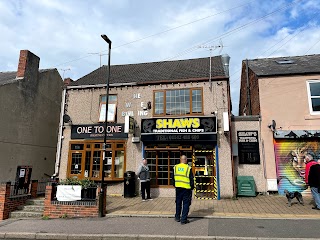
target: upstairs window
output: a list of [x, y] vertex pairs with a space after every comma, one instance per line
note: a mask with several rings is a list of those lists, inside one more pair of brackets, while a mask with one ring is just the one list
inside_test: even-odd
[[320, 80], [309, 80], [311, 81], [307, 81], [308, 96], [310, 113], [316, 115], [320, 115]]
[[201, 88], [193, 88], [191, 89], [186, 89], [166, 90], [154, 91], [154, 115], [159, 116], [167, 115], [172, 116], [186, 115], [197, 114], [203, 114], [203, 93]]
[[[109, 95], [108, 108], [107, 122], [115, 122], [116, 120], [116, 112], [117, 102], [117, 95]], [[106, 106], [106, 95], [101, 95], [100, 98], [99, 117], [99, 122], [105, 122]]]

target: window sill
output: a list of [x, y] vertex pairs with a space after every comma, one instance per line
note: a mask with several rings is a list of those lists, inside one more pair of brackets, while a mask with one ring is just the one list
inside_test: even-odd
[[304, 117], [306, 121], [307, 120], [316, 120], [320, 119], [320, 114], [318, 115], [308, 115]]

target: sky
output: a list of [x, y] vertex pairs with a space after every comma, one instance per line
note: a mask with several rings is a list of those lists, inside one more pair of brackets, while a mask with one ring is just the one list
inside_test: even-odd
[[230, 55], [230, 79], [233, 110], [233, 114], [238, 115], [241, 63], [245, 59], [285, 56], [294, 56], [310, 54], [320, 54], [320, 0], [213, 0], [209, 1], [191, 0], [164, 0], [160, 1], [140, 0], [97, 0], [93, 1], [85, 0], [0, 0], [0, 30], [1, 34], [0, 55], [0, 71], [16, 71], [20, 49], [28, 49], [40, 57], [40, 68], [57, 68], [63, 78], [70, 77], [75, 80], [100, 67], [100, 52], [102, 65], [107, 65], [108, 58], [107, 54], [108, 44], [101, 38], [101, 34], [106, 34], [112, 41], [111, 65], [125, 64], [210, 57], [210, 47], [212, 56], [226, 54]]

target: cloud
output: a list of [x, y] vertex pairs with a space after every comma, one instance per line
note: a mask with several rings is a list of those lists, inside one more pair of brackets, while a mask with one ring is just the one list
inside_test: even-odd
[[[209, 50], [198, 48], [199, 45], [215, 46], [220, 44], [220, 38], [225, 46], [222, 52], [231, 55], [230, 70], [231, 76], [230, 80], [233, 105], [233, 112], [237, 114], [239, 91], [241, 61], [247, 58], [251, 58], [274, 56], [287, 56], [320, 53], [320, 43], [316, 44], [320, 35], [320, 20], [317, 16], [320, 8], [317, 0], [275, 0], [265, 1], [245, 0], [241, 1], [233, 0], [199, 1], [201, 0], [177, 1], [164, 0], [160, 2], [147, 0], [135, 1], [124, 0], [110, 1], [101, 0], [93, 1], [34, 0], [16, 1], [5, 0], [0, 2], [0, 29], [2, 37], [0, 65], [2, 71], [17, 69], [19, 49], [29, 49], [41, 58], [40, 67], [45, 68], [57, 67], [62, 75], [63, 69], [71, 68], [71, 71], [65, 71], [64, 76], [77, 79], [99, 67], [99, 56], [87, 53], [107, 51], [107, 44], [101, 39], [100, 34], [107, 34], [112, 41], [112, 64], [136, 63], [169, 59], [184, 59], [209, 56]], [[194, 23], [169, 31], [165, 31], [194, 21]], [[102, 63], [107, 64], [107, 56], [102, 56]], [[211, 54], [218, 55], [220, 49], [215, 49]], [[276, 11], [272, 15], [261, 18], [272, 11]], [[152, 37], [144, 38], [160, 32], [164, 32]], [[135, 43], [118, 47], [129, 42]], [[145, 38], [139, 42], [134, 40]]]

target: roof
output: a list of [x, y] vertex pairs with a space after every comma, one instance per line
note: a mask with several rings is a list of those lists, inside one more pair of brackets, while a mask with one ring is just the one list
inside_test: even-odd
[[16, 78], [16, 73], [18, 72], [9, 71], [11, 72], [0, 72], [0, 85], [3, 85], [11, 82], [15, 80]]
[[[17, 73], [17, 71], [9, 71], [5, 72], [0, 72], [0, 86], [3, 85], [8, 84], [14, 82], [18, 80], [16, 77]], [[41, 73], [46, 72], [52, 70], [56, 70], [54, 69], [40, 69], [39, 72]]]
[[[197, 58], [199, 59], [194, 59], [171, 61], [154, 62], [122, 65], [112, 65], [110, 68], [110, 79], [109, 83], [114, 84], [118, 83], [121, 84], [127, 83], [150, 84], [153, 82], [172, 81], [177, 80], [185, 80], [209, 78], [209, 73], [210, 65], [209, 58]], [[69, 86], [92, 85], [105, 84], [107, 73], [107, 66], [103, 66], [99, 68], [83, 77], [79, 78], [77, 81], [71, 82]], [[221, 59], [221, 56], [212, 57], [212, 78], [217, 77], [221, 77], [226, 78], [228, 74], [225, 73]]]
[[315, 55], [293, 56], [284, 57], [268, 58], [249, 60], [248, 66], [256, 75], [261, 76], [289, 75], [302, 74], [316, 74], [320, 73], [320, 54]]

